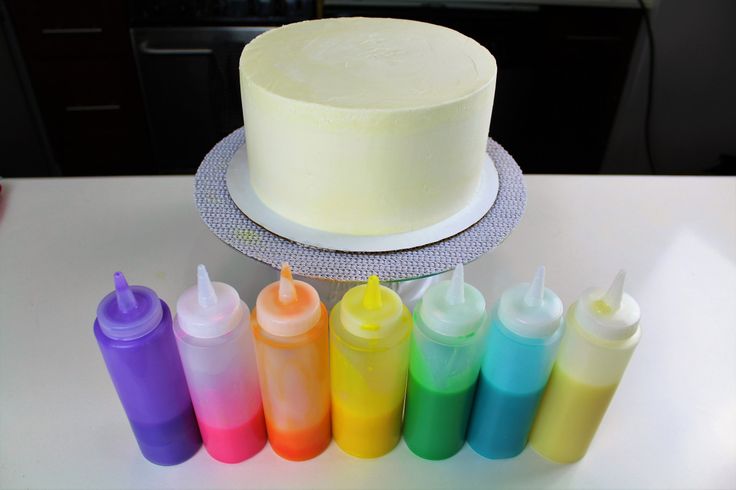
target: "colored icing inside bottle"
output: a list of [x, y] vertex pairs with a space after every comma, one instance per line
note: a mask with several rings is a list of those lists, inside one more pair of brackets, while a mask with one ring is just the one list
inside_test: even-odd
[[570, 463], [581, 459], [587, 451], [627, 366], [640, 337], [640, 309], [635, 300], [623, 291], [625, 275], [621, 270], [607, 292], [596, 288], [585, 291], [578, 301], [569, 308], [566, 317], [567, 330], [562, 340], [559, 354], [541, 404], [530, 438], [530, 445], [542, 456], [559, 463]]
[[174, 329], [180, 354], [205, 447], [213, 458], [226, 463], [236, 463], [251, 457], [262, 449], [267, 440], [252, 338], [249, 329], [249, 311], [233, 287], [223, 283], [211, 282], [204, 266], [200, 264], [197, 269], [197, 284], [183, 293], [178, 300]]
[[562, 323], [563, 306], [559, 297], [549, 289], [544, 287], [544, 268], [540, 266], [532, 283], [521, 284], [505, 291], [494, 307], [486, 354], [481, 369], [473, 412], [468, 433], [468, 443], [477, 452], [486, 457], [495, 459], [515, 457], [525, 448], [535, 415], [544, 389], [548, 381], [563, 330]]
[[172, 331], [172, 321], [168, 306], [151, 289], [141, 286], [129, 286], [121, 271], [114, 274], [115, 290], [100, 302], [94, 327], [94, 333], [110, 375], [129, 420], [142, 454], [151, 462], [162, 465], [173, 465], [183, 462], [195, 454], [201, 445], [201, 439], [175, 340]]
[[262, 409], [253, 414], [240, 425], [233, 427], [226, 427], [215, 425], [211, 425], [205, 420], [200, 421], [199, 424], [206, 450], [216, 459], [226, 463], [237, 463], [259, 452], [264, 445], [265, 435], [263, 425], [264, 414]]
[[550, 380], [550, 391], [545, 397], [544, 410], [540, 410], [532, 440], [532, 446], [541, 454], [557, 462], [565, 463], [577, 461], [582, 457], [590, 444], [617, 388], [617, 384], [606, 386], [598, 386], [581, 382], [572, 377], [559, 368], [554, 368]]
[[404, 438], [409, 448], [420, 457], [436, 460], [448, 458], [460, 450], [464, 442], [484, 346], [484, 338], [487, 328], [484, 297], [476, 288], [464, 283], [462, 263], [455, 268], [451, 281], [443, 281], [431, 286], [415, 309], [404, 427]]
[[328, 314], [315, 289], [307, 283], [294, 280], [289, 265], [284, 263], [281, 270], [280, 280], [267, 286], [260, 292], [252, 317], [252, 327], [256, 348], [266, 420], [270, 444], [276, 453], [289, 460], [305, 460], [317, 456], [328, 446], [331, 439], [328, 328]]
[[332, 424], [335, 441], [345, 452], [358, 457], [368, 458], [381, 456], [393, 449], [400, 439], [409, 357], [409, 341], [412, 325], [411, 315], [396, 293], [380, 285], [377, 276], [371, 276], [366, 284], [351, 288], [332, 310], [330, 316], [331, 337], [330, 350], [330, 363], [332, 406]]

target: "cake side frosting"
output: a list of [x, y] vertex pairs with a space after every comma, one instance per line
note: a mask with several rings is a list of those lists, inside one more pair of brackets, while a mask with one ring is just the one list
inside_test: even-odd
[[495, 88], [495, 60], [482, 46], [454, 31], [429, 24], [401, 20], [352, 18], [318, 20], [289, 25], [260, 36], [245, 48], [241, 59], [241, 85], [251, 182], [260, 199], [274, 211], [305, 226], [340, 233], [371, 235], [401, 232], [428, 226], [454, 214], [469, 201], [479, 182]]

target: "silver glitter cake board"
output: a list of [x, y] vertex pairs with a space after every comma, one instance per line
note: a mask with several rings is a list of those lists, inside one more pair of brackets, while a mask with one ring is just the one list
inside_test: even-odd
[[499, 183], [498, 193], [491, 209], [477, 222], [460, 233], [440, 241], [415, 248], [386, 252], [345, 252], [323, 249], [306, 245], [280, 237], [250, 220], [237, 206], [228, 192], [226, 176], [230, 161], [244, 142], [244, 132], [242, 128], [224, 138], [206, 155], [195, 176], [194, 189], [195, 203], [204, 222], [216, 236], [232, 247], [249, 257], [277, 268], [285, 261], [290, 263], [295, 274], [316, 279], [343, 281], [363, 281], [374, 273], [383, 281], [400, 281], [430, 276], [450, 270], [459, 262], [468, 263], [496, 247], [507, 237], [520, 221], [526, 205], [526, 188], [521, 170], [514, 160], [498, 143], [489, 138], [487, 150], [496, 167]]

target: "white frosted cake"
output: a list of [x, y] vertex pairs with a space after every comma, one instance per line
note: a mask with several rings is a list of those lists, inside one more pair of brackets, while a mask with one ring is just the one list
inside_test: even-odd
[[240, 78], [251, 185], [262, 202], [287, 219], [315, 229], [354, 235], [378, 235], [409, 231], [432, 225], [456, 213], [469, 202], [479, 183], [493, 103], [497, 68], [494, 57], [481, 45], [456, 31], [430, 24], [406, 20], [365, 18], [337, 18], [295, 23], [262, 34], [244, 48], [240, 61]]

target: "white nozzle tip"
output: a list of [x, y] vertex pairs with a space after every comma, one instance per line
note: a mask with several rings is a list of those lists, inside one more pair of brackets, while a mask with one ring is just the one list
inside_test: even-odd
[[452, 275], [450, 282], [450, 286], [447, 291], [446, 299], [449, 305], [457, 305], [465, 302], [465, 297], [464, 269], [462, 263], [458, 263], [454, 269]]
[[602, 299], [605, 304], [614, 311], [620, 309], [621, 307], [624, 291], [624, 286], [626, 274], [622, 268], [617, 274], [608, 290]]
[[198, 301], [200, 306], [206, 308], [215, 305], [217, 302], [217, 297], [213, 286], [206, 269], [202, 263], [197, 266], [197, 281]]
[[540, 266], [536, 271], [533, 279], [524, 297], [524, 303], [530, 307], [538, 307], [542, 305], [544, 297], [545, 279], [545, 266]]
[[283, 304], [288, 304], [297, 300], [297, 293], [292, 274], [291, 269], [288, 263], [284, 262], [281, 268], [279, 283], [279, 289], [278, 293], [279, 301]]

